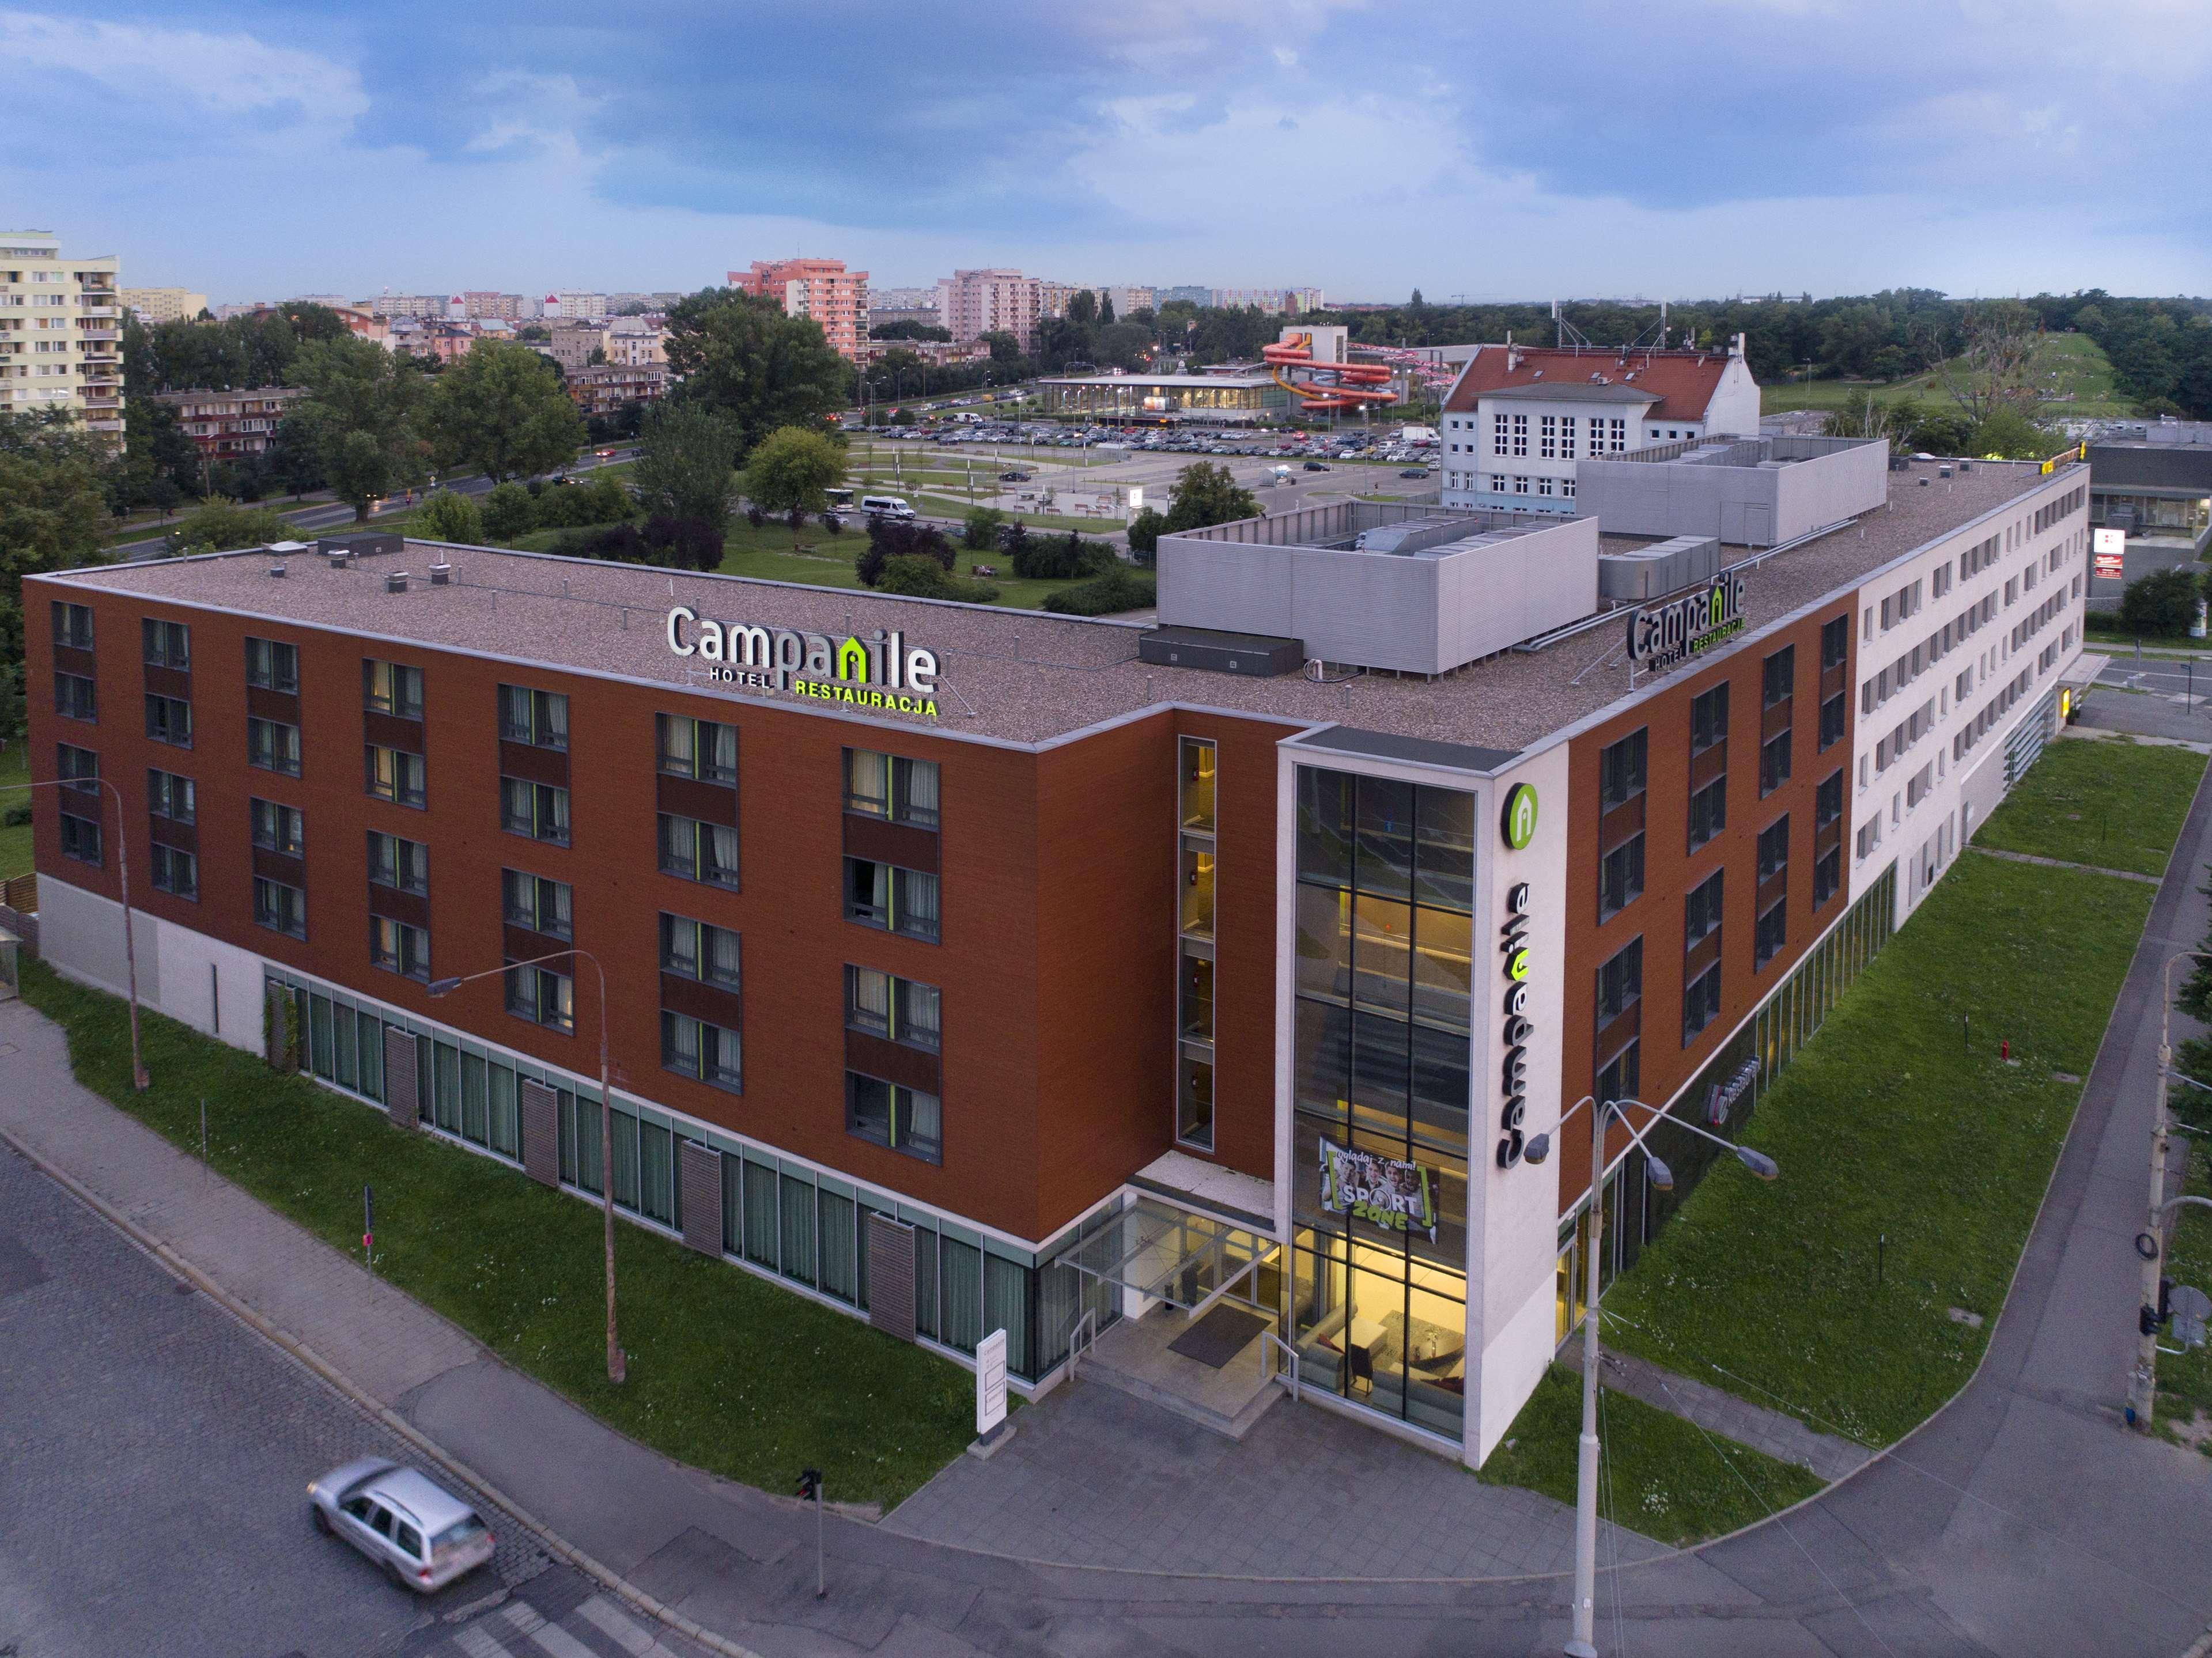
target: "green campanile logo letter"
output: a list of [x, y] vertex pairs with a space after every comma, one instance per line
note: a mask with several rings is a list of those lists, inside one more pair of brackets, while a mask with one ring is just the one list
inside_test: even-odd
[[854, 638], [849, 637], [837, 650], [837, 677], [843, 681], [865, 682], [870, 677], [868, 656], [866, 648]]

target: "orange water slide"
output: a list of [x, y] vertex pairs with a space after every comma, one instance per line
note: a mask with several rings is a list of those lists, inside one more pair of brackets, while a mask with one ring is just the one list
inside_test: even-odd
[[1398, 401], [1398, 394], [1388, 387], [1393, 372], [1387, 365], [1315, 362], [1309, 345], [1285, 342], [1265, 345], [1261, 355], [1276, 384], [1301, 400], [1304, 412], [1325, 412], [1348, 410], [1365, 404], [1388, 404]]

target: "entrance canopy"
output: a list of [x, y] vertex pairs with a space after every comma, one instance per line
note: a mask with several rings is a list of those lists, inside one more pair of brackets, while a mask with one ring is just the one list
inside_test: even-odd
[[1168, 1303], [1194, 1316], [1231, 1290], [1256, 1267], [1277, 1257], [1280, 1246], [1261, 1234], [1147, 1198], [1139, 1198], [1098, 1231], [1060, 1253], [1053, 1264], [1066, 1266], [1108, 1284]]

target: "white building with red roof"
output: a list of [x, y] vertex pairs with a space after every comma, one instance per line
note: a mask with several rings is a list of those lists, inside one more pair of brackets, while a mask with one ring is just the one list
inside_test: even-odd
[[1577, 465], [1583, 458], [1620, 456], [1651, 445], [1717, 434], [1756, 435], [1761, 398], [1738, 335], [1728, 349], [1633, 349], [1592, 347], [1532, 348], [1511, 344], [1480, 346], [1462, 368], [1443, 403], [1439, 437], [1443, 506], [1575, 513]]

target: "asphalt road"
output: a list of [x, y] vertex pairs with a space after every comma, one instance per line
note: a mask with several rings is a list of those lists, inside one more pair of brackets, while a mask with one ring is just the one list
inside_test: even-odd
[[357, 1552], [312, 1529], [303, 1491], [308, 1479], [362, 1454], [416, 1461], [405, 1443], [300, 1363], [182, 1283], [15, 1152], [0, 1151], [0, 1653], [27, 1658], [346, 1658], [380, 1652], [491, 1658], [507, 1651], [557, 1657], [647, 1651], [654, 1635], [682, 1658], [696, 1650], [595, 1594], [587, 1579], [550, 1560], [514, 1518], [474, 1496], [501, 1542], [493, 1564], [427, 1599], [389, 1584]]

